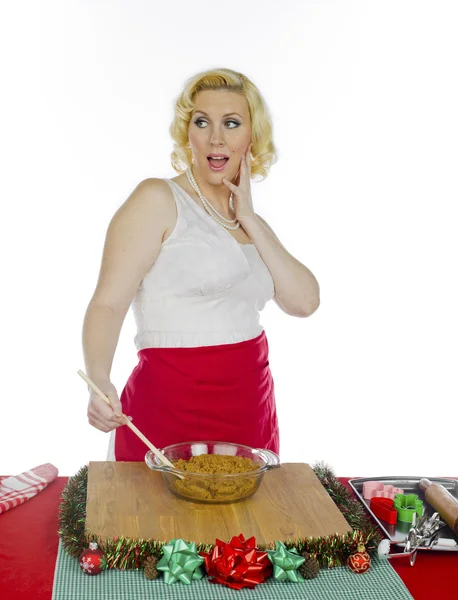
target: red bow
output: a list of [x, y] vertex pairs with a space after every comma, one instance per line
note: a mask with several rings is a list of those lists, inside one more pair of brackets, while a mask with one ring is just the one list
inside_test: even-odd
[[256, 548], [256, 542], [254, 536], [247, 540], [241, 535], [234, 536], [228, 544], [217, 539], [216, 544], [211, 554], [202, 552], [200, 553], [204, 558], [205, 567], [211, 583], [219, 583], [234, 589], [240, 589], [246, 587], [253, 588], [272, 574], [272, 566], [267, 553]]

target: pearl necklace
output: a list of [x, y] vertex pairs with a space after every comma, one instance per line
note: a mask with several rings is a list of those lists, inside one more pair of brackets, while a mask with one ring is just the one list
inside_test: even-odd
[[199, 197], [201, 201], [203, 206], [208, 214], [214, 218], [220, 225], [227, 229], [234, 230], [238, 229], [240, 226], [240, 222], [235, 219], [232, 220], [228, 219], [219, 213], [212, 205], [203, 195], [200, 190], [192, 173], [191, 169], [188, 168], [186, 172], [187, 177], [190, 184]]

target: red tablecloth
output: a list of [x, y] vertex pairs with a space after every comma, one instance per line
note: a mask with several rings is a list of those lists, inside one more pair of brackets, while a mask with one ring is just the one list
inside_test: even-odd
[[[57, 516], [61, 493], [67, 481], [67, 477], [58, 477], [55, 481], [35, 497], [22, 505], [8, 511], [0, 516], [0, 600], [51, 600], [54, 571], [58, 545], [57, 528]], [[406, 559], [393, 560], [392, 564], [413, 596], [417, 600], [458, 600], [458, 552], [419, 552], [414, 567], [411, 567]], [[342, 483], [347, 484], [348, 478], [339, 478]]]

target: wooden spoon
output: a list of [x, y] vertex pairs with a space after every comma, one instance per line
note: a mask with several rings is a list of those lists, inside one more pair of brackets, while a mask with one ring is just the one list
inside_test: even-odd
[[[160, 460], [164, 464], [170, 467], [175, 468], [173, 464], [150, 442], [128, 418], [124, 413], [122, 416], [125, 420], [127, 425], [148, 447]], [[96, 394], [104, 400], [107, 404], [111, 406], [109, 398], [105, 395], [91, 379], [82, 371], [78, 369], [77, 373], [83, 378]], [[178, 473], [177, 476], [182, 477], [178, 475]]]

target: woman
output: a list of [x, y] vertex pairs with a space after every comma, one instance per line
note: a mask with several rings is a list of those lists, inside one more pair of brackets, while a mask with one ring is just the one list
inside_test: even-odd
[[[319, 306], [319, 286], [313, 274], [284, 248], [266, 222], [254, 212], [250, 189], [250, 177], [257, 174], [266, 175], [271, 164], [276, 161], [270, 118], [260, 92], [248, 78], [227, 68], [200, 73], [189, 80], [175, 104], [175, 115], [170, 130], [175, 146], [171, 163], [179, 175], [171, 179], [150, 178], [141, 182], [112, 218], [107, 232], [98, 284], [86, 312], [83, 330], [83, 347], [87, 374], [110, 398], [112, 409], [92, 392], [89, 397], [88, 416], [90, 424], [104, 432], [115, 430], [112, 459], [127, 461], [143, 461], [146, 447], [124, 424], [121, 413], [129, 415], [137, 426], [158, 448], [185, 441], [213, 439], [267, 448], [279, 453], [279, 438], [273, 382], [269, 367], [267, 338], [259, 321], [259, 312], [272, 297], [285, 313], [306, 318]], [[122, 322], [131, 303], [137, 326], [135, 341], [139, 360], [119, 398], [109, 376]]]

